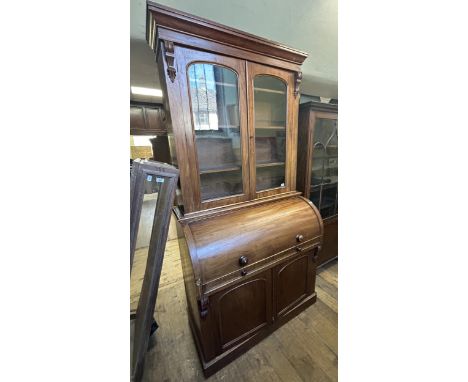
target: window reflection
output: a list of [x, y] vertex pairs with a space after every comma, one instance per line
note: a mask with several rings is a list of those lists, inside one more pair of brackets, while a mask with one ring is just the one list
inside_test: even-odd
[[240, 132], [237, 75], [233, 70], [220, 66], [204, 63], [196, 63], [189, 66], [188, 70], [190, 94], [198, 162], [200, 171], [201, 199], [206, 200], [235, 195], [243, 193], [242, 174], [241, 140]]
[[192, 110], [195, 130], [219, 130], [220, 128], [238, 125], [238, 109], [237, 76], [233, 71], [222, 67], [209, 64], [197, 63], [199, 64], [192, 64], [189, 68], [189, 80], [192, 105]]

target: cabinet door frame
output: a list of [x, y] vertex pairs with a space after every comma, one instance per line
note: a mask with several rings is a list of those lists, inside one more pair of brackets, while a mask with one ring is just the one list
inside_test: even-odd
[[[247, 88], [248, 118], [250, 170], [250, 191], [253, 200], [254, 199], [296, 190], [296, 165], [297, 159], [296, 155], [297, 143], [297, 120], [299, 101], [299, 95], [294, 96], [294, 90], [295, 74], [292, 72], [247, 61], [246, 64]], [[254, 93], [254, 80], [257, 75], [263, 75], [275, 77], [279, 79], [285, 83], [287, 91], [286, 92], [287, 101], [286, 110], [286, 142], [285, 165], [285, 187], [280, 187], [272, 188], [260, 191], [256, 191], [256, 165], [255, 142], [255, 116]]]
[[310, 111], [310, 135], [309, 140], [310, 152], [308, 152], [309, 161], [308, 162], [308, 167], [305, 173], [306, 174], [305, 185], [305, 189], [307, 193], [303, 196], [310, 200], [310, 194], [312, 190], [312, 186], [311, 182], [313, 163], [313, 151], [315, 130], [317, 119], [321, 119], [338, 120], [338, 114], [336, 113], [315, 111]]
[[[284, 319], [299, 306], [310, 296], [315, 292], [316, 265], [313, 259], [314, 253], [317, 249], [313, 249], [305, 253], [290, 259], [280, 264], [273, 268], [272, 280], [273, 284], [273, 312], [275, 321]], [[306, 288], [303, 294], [286, 306], [281, 309], [278, 306], [279, 287], [280, 289], [279, 280], [280, 274], [287, 268], [296, 262], [301, 260], [306, 258], [307, 266], [305, 270], [306, 276], [305, 285], [306, 283]]]
[[[213, 308], [212, 311], [213, 321], [217, 332], [215, 348], [218, 355], [230, 349], [235, 347], [249, 339], [255, 336], [260, 332], [273, 323], [274, 312], [273, 309], [273, 299], [272, 301], [273, 290], [272, 269], [268, 269], [260, 273], [252, 276], [247, 276], [239, 283], [229, 288], [217, 292], [212, 296], [210, 296], [210, 304]], [[223, 335], [222, 337], [223, 324], [221, 321], [221, 314], [220, 305], [223, 298], [232, 292], [248, 285], [256, 283], [257, 282], [263, 282], [265, 286], [265, 321], [259, 325], [231, 340], [224, 344], [222, 343]]]
[[[192, 186], [192, 194], [186, 196], [183, 192], [184, 200], [184, 206], [186, 199], [193, 198], [194, 210], [190, 209], [185, 212], [191, 212], [245, 201], [249, 200], [250, 194], [250, 170], [248, 161], [249, 147], [247, 128], [247, 109], [245, 75], [245, 61], [239, 59], [177, 46], [175, 50], [175, 59], [178, 64], [179, 70], [177, 77], [181, 91], [186, 93], [180, 96], [181, 104], [184, 116], [184, 129], [186, 148], [185, 156], [187, 160], [183, 161], [179, 160], [179, 164], [186, 163], [186, 171], [181, 171], [181, 183], [183, 188], [184, 182], [190, 182]], [[189, 84], [188, 73], [188, 67], [195, 63], [205, 63], [224, 67], [233, 71], [237, 74], [238, 88], [239, 116], [241, 147], [242, 176], [243, 192], [242, 194], [216, 198], [203, 201], [201, 198], [201, 185], [199, 165], [195, 139], [195, 133]]]

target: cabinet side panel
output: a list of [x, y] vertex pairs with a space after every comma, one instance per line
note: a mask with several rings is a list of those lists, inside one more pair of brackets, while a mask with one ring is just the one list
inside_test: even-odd
[[308, 154], [310, 145], [309, 138], [309, 110], [305, 108], [300, 108], [299, 112], [298, 125], [298, 132], [297, 155], [297, 174], [296, 189], [301, 192], [302, 192], [304, 197], [308, 198], [306, 187], [306, 179], [309, 175], [307, 174], [308, 164], [310, 162], [310, 158]]
[[185, 131], [187, 122], [180, 91], [184, 91], [184, 89], [180, 89], [180, 78], [185, 75], [185, 69], [182, 73], [180, 68], [184, 68], [182, 63], [176, 61], [175, 66], [177, 67], [175, 80], [173, 82], [167, 73], [167, 63], [163, 54], [164, 50], [163, 43], [161, 40], [158, 59], [158, 69], [160, 77], [160, 82], [163, 88], [165, 102], [166, 118], [170, 117], [167, 127], [169, 144], [171, 152], [171, 157], [180, 172], [180, 182], [184, 207], [185, 212], [191, 212], [196, 209], [193, 195], [195, 195], [196, 191], [193, 186], [192, 177], [191, 164], [190, 160], [182, 160], [190, 155], [191, 149], [188, 145]]
[[324, 236], [322, 249], [319, 253], [319, 263], [320, 265], [338, 256], [338, 218], [332, 218], [324, 221]]
[[[200, 330], [200, 321], [198, 308], [197, 303], [197, 294], [194, 273], [191, 259], [186, 239], [183, 235], [178, 240], [181, 262], [183, 272], [184, 282], [187, 300], [187, 306], [193, 319], [199, 332]], [[180, 227], [180, 222], [176, 224]]]
[[170, 106], [168, 101], [167, 92], [167, 87], [165, 82], [165, 78], [163, 64], [163, 58], [160, 51], [159, 53], [158, 62], [158, 69], [160, 82], [162, 89], [164, 97], [163, 98], [163, 105], [164, 111], [161, 119], [165, 129], [167, 132], [167, 138], [169, 150], [171, 164], [178, 167], [178, 164], [172, 123]]

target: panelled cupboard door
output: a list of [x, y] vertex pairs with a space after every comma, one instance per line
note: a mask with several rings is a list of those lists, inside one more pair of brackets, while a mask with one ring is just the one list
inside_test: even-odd
[[275, 295], [274, 300], [274, 304], [275, 316], [280, 317], [286, 316], [290, 312], [308, 296], [314, 292], [315, 288], [315, 278], [316, 266], [312, 259], [313, 253], [311, 252], [299, 257], [293, 259], [275, 267], [273, 271]]
[[248, 200], [250, 191], [249, 182], [247, 116], [245, 81], [245, 61], [219, 55], [178, 47], [175, 50], [179, 73], [177, 80], [180, 81], [180, 90], [188, 94], [182, 94], [181, 99], [185, 121], [185, 131], [188, 161], [196, 170], [187, 175], [194, 186], [194, 198], [197, 209], [205, 209]]
[[213, 311], [219, 335], [218, 353], [220, 353], [246, 340], [254, 335], [260, 330], [272, 322], [272, 301], [271, 270], [268, 270], [252, 277], [247, 276], [244, 281], [231, 288], [219, 292], [215, 294], [210, 298], [210, 302], [213, 306]]
[[295, 171], [296, 163], [297, 123], [296, 119], [298, 104], [298, 96], [294, 97], [294, 73], [254, 63], [247, 62], [247, 88], [249, 111], [250, 165], [251, 180], [250, 185], [251, 194], [257, 198], [287, 192], [295, 189]]

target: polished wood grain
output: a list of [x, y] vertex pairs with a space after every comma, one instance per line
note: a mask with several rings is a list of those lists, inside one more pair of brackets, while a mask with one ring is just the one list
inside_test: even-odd
[[203, 215], [190, 218], [179, 219], [180, 229], [184, 231], [184, 236], [180, 241], [180, 248], [191, 328], [197, 345], [205, 374], [209, 375], [228, 363], [315, 302], [315, 274], [317, 253], [322, 242], [323, 226], [318, 210], [305, 198], [293, 195], [288, 197], [247, 202], [240, 208], [220, 209], [217, 214]]
[[271, 272], [266, 271], [254, 277], [244, 281], [232, 288], [216, 293], [211, 299], [213, 302], [213, 310], [218, 325], [219, 337], [218, 354], [238, 344], [271, 322], [272, 319], [271, 300], [270, 296], [272, 292], [271, 279]]
[[[295, 190], [296, 169], [297, 122], [299, 99], [297, 89], [300, 67], [305, 58], [306, 54], [273, 42], [154, 3], [148, 2], [147, 39], [157, 54], [160, 80], [164, 88], [166, 111], [171, 114], [167, 127], [172, 164], [177, 165], [180, 171], [180, 179], [184, 213], [190, 213]], [[234, 196], [216, 197], [216, 188], [212, 193], [212, 199], [202, 201], [201, 196], [200, 168], [197, 155], [187, 74], [188, 65], [195, 62], [218, 64], [236, 72], [238, 76], [241, 142], [242, 150], [242, 180], [243, 192]], [[286, 172], [285, 187], [277, 187], [256, 193], [254, 133], [252, 124], [253, 112], [252, 80], [256, 74], [269, 74], [279, 78], [287, 84], [287, 97], [286, 156], [283, 160]], [[263, 166], [261, 171], [274, 171], [273, 167], [267, 170]], [[221, 173], [219, 183], [219, 187], [223, 186]]]
[[[237, 280], [241, 277], [240, 273], [241, 267], [237, 261], [244, 255], [249, 261], [242, 269], [249, 273], [270, 265], [275, 261], [275, 256], [280, 257], [289, 256], [296, 253], [296, 247], [309, 247], [320, 244], [322, 233], [321, 221], [317, 213], [309, 203], [300, 197], [292, 197], [263, 203], [250, 208], [245, 208], [220, 215], [216, 218], [187, 221], [191, 234], [191, 239], [196, 250], [196, 260], [192, 258], [192, 262], [199, 261], [202, 276], [201, 284], [206, 287], [206, 293], [221, 286], [225, 286], [227, 282]], [[299, 243], [295, 237], [303, 234], [303, 241]], [[278, 224], [283, 220], [287, 220], [289, 224]]]
[[[160, 283], [158, 299], [155, 311], [155, 317], [160, 327], [151, 339], [144, 370], [143, 381], [165, 381], [169, 382], [188, 381], [261, 381], [265, 380], [280, 381], [337, 381], [338, 349], [337, 337], [338, 333], [337, 295], [338, 265], [336, 260], [317, 270], [317, 279], [322, 287], [316, 286], [317, 300], [314, 305], [302, 312], [252, 348], [209, 378], [205, 380], [188, 322], [183, 278], [177, 240], [167, 241]], [[135, 255], [134, 271], [138, 270], [139, 256], [138, 251]], [[138, 295], [138, 285], [131, 290], [134, 295]]]
[[[204, 374], [209, 376], [228, 364], [316, 302], [315, 279], [317, 260], [323, 237], [323, 223], [315, 206], [295, 193], [296, 181], [297, 124], [299, 101], [299, 88], [302, 78], [300, 66], [306, 57], [305, 53], [207, 20], [150, 2], [147, 8], [147, 40], [157, 55], [160, 79], [164, 87], [165, 105], [171, 117], [168, 121], [168, 136], [171, 153], [179, 168], [183, 205], [174, 210], [178, 220], [179, 244], [187, 304], [187, 315]], [[190, 99], [191, 82], [187, 70], [193, 63], [217, 65], [236, 72], [239, 101], [239, 124], [241, 148], [242, 190], [231, 191], [228, 175], [232, 168], [227, 146], [218, 142], [218, 147], [200, 153], [198, 144], [207, 146], [195, 132], [194, 109]], [[254, 88], [254, 80], [263, 76], [271, 76], [284, 84], [284, 92], [279, 82]], [[261, 100], [255, 105], [255, 90], [270, 94]], [[215, 166], [213, 162], [228, 163], [222, 172]], [[255, 112], [270, 118], [259, 118], [259, 126], [255, 126]], [[213, 177], [213, 188], [200, 180]], [[212, 89], [211, 96], [218, 98], [218, 89]], [[274, 372], [264, 372], [263, 377], [273, 376]], [[272, 101], [279, 94], [285, 98]], [[209, 133], [219, 139], [222, 134]], [[282, 128], [286, 136], [277, 133]], [[222, 116], [226, 112], [215, 110]]]
[[244, 50], [244, 54], [249, 53], [255, 53], [260, 56], [273, 58], [301, 65], [307, 56], [307, 53], [298, 50], [270, 40], [257, 36], [190, 14], [150, 1], [148, 1], [148, 9], [151, 19], [148, 23], [147, 38], [151, 46], [155, 46], [155, 26], [161, 29], [171, 30], [181, 32], [189, 36], [195, 36], [207, 41], [214, 42]]

